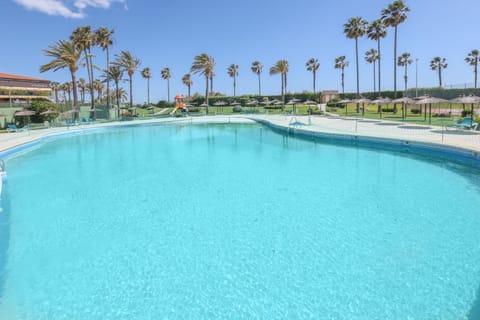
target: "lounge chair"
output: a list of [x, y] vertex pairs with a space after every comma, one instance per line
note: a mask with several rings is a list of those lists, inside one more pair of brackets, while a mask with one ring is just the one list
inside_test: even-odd
[[464, 130], [476, 130], [478, 125], [478, 123], [472, 121], [472, 118], [466, 118], [468, 117], [464, 118], [460, 121], [453, 124], [454, 125], [447, 126], [447, 127]]
[[23, 131], [26, 129], [22, 128], [19, 128], [15, 125], [17, 124], [8, 124], [7, 128], [7, 132], [16, 132]]

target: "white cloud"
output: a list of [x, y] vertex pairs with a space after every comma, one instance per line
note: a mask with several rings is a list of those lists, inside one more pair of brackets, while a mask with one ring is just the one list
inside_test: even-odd
[[72, 3], [76, 10], [71, 9], [65, 4], [66, 0], [13, 0], [17, 3], [30, 10], [34, 10], [39, 11], [45, 13], [49, 15], [59, 15], [68, 18], [85, 18], [84, 8], [90, 7], [108, 9], [113, 2], [125, 3], [126, 0], [76, 0]]

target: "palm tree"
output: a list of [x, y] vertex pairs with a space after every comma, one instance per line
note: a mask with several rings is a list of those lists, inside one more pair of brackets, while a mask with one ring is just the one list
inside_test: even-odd
[[187, 86], [188, 90], [188, 98], [190, 98], [190, 92], [191, 86], [193, 83], [193, 81], [191, 79], [191, 75], [188, 73], [182, 77], [182, 83]]
[[374, 87], [373, 91], [375, 94], [376, 90], [376, 80], [375, 63], [379, 58], [377, 50], [376, 50], [372, 48], [366, 52], [365, 53], [365, 60], [369, 63], [373, 64], [373, 81]]
[[66, 82], [62, 84], [62, 89], [64, 92], [64, 93], [68, 94], [68, 102], [71, 103], [72, 101], [71, 97], [72, 93], [72, 82]]
[[387, 8], [381, 11], [381, 19], [386, 27], [394, 27], [394, 97], [397, 98], [396, 89], [396, 82], [397, 78], [396, 76], [397, 58], [397, 33], [398, 25], [404, 22], [407, 18], [406, 13], [411, 10], [404, 4], [402, 0], [396, 0], [390, 4], [389, 4]]
[[316, 90], [316, 73], [320, 66], [318, 59], [314, 58], [310, 58], [306, 63], [306, 65], [307, 71], [311, 71], [313, 75], [313, 92], [315, 96]]
[[233, 95], [235, 98], [236, 94], [236, 78], [238, 75], [238, 68], [239, 66], [235, 64], [231, 64], [228, 68], [227, 71], [228, 75], [233, 78], [233, 85], [234, 93]]
[[406, 98], [407, 94], [407, 79], [408, 81], [407, 70], [409, 64], [410, 66], [413, 62], [412, 58], [411, 60], [410, 57], [410, 53], [406, 52], [404, 53], [398, 57], [398, 66], [405, 67], [404, 78], [405, 83], [404, 90], [404, 95]]
[[349, 61], [346, 60], [346, 56], [340, 56], [335, 59], [335, 69], [341, 69], [341, 78], [342, 94], [344, 94], [344, 69], [349, 66]]
[[[94, 34], [95, 44], [102, 48], [102, 50], [106, 51], [106, 70], [110, 66], [109, 47], [113, 44], [113, 40], [112, 36], [114, 32], [114, 29], [109, 30], [107, 27], [101, 27], [96, 30]], [[108, 111], [110, 108], [110, 79], [108, 78], [106, 80], [107, 109]], [[108, 77], [108, 73], [107, 76]]]
[[210, 81], [210, 94], [213, 95], [214, 95], [213, 86], [213, 77], [216, 76], [215, 72], [212, 72], [210, 75], [209, 79]]
[[169, 80], [171, 77], [170, 69], [167, 67], [166, 67], [161, 70], [161, 75], [162, 79], [167, 80], [167, 92], [168, 102], [170, 102], [170, 84]]
[[205, 76], [206, 82], [206, 92], [205, 96], [206, 104], [206, 112], [208, 115], [208, 103], [209, 105], [208, 98], [209, 80], [212, 76], [214, 72], [215, 60], [209, 55], [203, 52], [202, 54], [195, 56], [191, 68], [191, 73], [198, 74]]
[[381, 38], [385, 38], [387, 34], [385, 25], [381, 19], [376, 19], [378, 20], [375, 20], [368, 26], [367, 31], [367, 35], [369, 39], [377, 41], [378, 71], [378, 96], [381, 96], [381, 51], [380, 40]]
[[115, 94], [117, 106], [117, 117], [121, 116], [120, 115], [120, 96], [118, 95], [120, 91], [119, 84], [123, 79], [123, 70], [118, 66], [112, 65], [108, 67], [108, 69], [104, 71], [103, 78], [112, 80], [114, 82], [115, 86]]
[[[348, 39], [355, 39], [356, 59], [356, 70], [357, 82], [356, 80], [357, 88], [357, 98], [361, 97], [360, 96], [359, 89], [359, 73], [358, 50], [358, 38], [364, 36], [366, 32], [367, 22], [360, 17], [354, 17], [350, 18], [346, 24], [344, 24], [344, 32]], [[357, 104], [357, 114], [359, 111], [359, 104]]]
[[103, 83], [100, 80], [96, 79], [94, 81], [94, 89], [97, 93], [97, 99], [99, 103], [101, 101], [104, 87]]
[[430, 63], [430, 66], [433, 71], [438, 71], [439, 81], [439, 87], [442, 87], [442, 69], [444, 69], [448, 67], [448, 65], [445, 58], [442, 58], [437, 56], [432, 59]]
[[60, 83], [58, 82], [51, 82], [50, 85], [51, 88], [55, 98], [55, 102], [57, 105], [59, 101], [58, 94], [58, 90], [59, 92]]
[[85, 102], [85, 92], [87, 88], [87, 84], [85, 79], [83, 78], [79, 78], [78, 83], [78, 87], [80, 92], [81, 98], [81, 103], [84, 104]]
[[480, 58], [480, 55], [479, 50], [475, 49], [469, 53], [465, 59], [466, 62], [470, 65], [474, 67], [474, 87], [476, 90], [477, 86], [477, 69]]
[[112, 62], [114, 66], [118, 66], [119, 68], [127, 73], [129, 77], [129, 90], [130, 104], [130, 108], [134, 107], [133, 106], [133, 75], [138, 68], [141, 64], [141, 60], [137, 58], [132, 54], [128, 51], [121, 51], [121, 53], [116, 55], [116, 61]]
[[95, 108], [94, 93], [93, 82], [94, 78], [93, 73], [93, 63], [92, 59], [91, 48], [94, 44], [94, 38], [90, 26], [77, 27], [70, 36], [70, 38], [78, 48], [79, 50], [83, 51], [89, 80], [89, 86], [91, 101], [91, 107], [93, 115], [93, 119], [95, 119]]
[[258, 78], [258, 84], [259, 92], [259, 96], [261, 96], [261, 81], [260, 77], [263, 70], [263, 65], [258, 61], [253, 61], [252, 64], [251, 69], [253, 73], [257, 74]]
[[[78, 70], [78, 63], [81, 56], [81, 51], [77, 48], [72, 41], [61, 40], [54, 44], [55, 45], [50, 45], [48, 49], [44, 50], [44, 55], [45, 55], [54, 59], [48, 63], [41, 66], [40, 68], [40, 72], [45, 72], [51, 70], [56, 71], [61, 69], [68, 68], [70, 72], [72, 81], [73, 99], [73, 106], [74, 110], [78, 111], [77, 83], [76, 77], [76, 73]], [[74, 115], [78, 120], [78, 112]]]
[[150, 68], [146, 67], [141, 72], [142, 77], [145, 79], [147, 79], [147, 104], [150, 105], [150, 79], [152, 76], [151, 71], [150, 73]]
[[[287, 74], [289, 70], [288, 60], [278, 60], [275, 65], [270, 68], [270, 75], [280, 74], [281, 76], [281, 80], [282, 86], [281, 90], [282, 98], [282, 105], [286, 104], [285, 103], [285, 96], [287, 85]], [[283, 111], [283, 106], [282, 109]]]

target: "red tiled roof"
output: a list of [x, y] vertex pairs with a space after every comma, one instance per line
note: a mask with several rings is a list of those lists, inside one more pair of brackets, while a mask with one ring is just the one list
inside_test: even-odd
[[18, 75], [8, 74], [4, 73], [0, 73], [0, 79], [4, 79], [19, 80], [25, 80], [42, 81], [50, 81], [43, 79], [30, 77]]

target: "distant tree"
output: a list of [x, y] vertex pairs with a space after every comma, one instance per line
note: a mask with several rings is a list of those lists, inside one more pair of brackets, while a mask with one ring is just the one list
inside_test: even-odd
[[316, 73], [320, 66], [318, 59], [314, 58], [310, 58], [306, 63], [306, 65], [307, 71], [311, 71], [313, 75], [313, 92], [315, 96], [316, 90]]
[[381, 19], [377, 19], [370, 23], [367, 29], [367, 35], [369, 39], [377, 41], [378, 61], [378, 96], [381, 96], [381, 49], [380, 40], [381, 38], [385, 38], [387, 34], [385, 25]]
[[346, 56], [340, 56], [335, 59], [335, 69], [341, 69], [341, 78], [342, 94], [344, 94], [344, 69], [349, 66], [349, 62], [346, 60]]
[[408, 65], [410, 65], [414, 62], [412, 61], [414, 60], [410, 59], [410, 53], [406, 52], [404, 53], [398, 57], [398, 66], [405, 67], [404, 76], [405, 85], [404, 88], [404, 95], [406, 98], [407, 94], [407, 85], [408, 77], [407, 73]]
[[89, 86], [84, 78], [79, 78], [78, 83], [78, 88], [80, 92], [81, 99], [81, 103], [84, 104], [85, 102], [85, 93]]
[[[359, 73], [358, 50], [358, 38], [362, 37], [365, 35], [368, 22], [360, 17], [351, 17], [348, 21], [344, 26], [344, 33], [348, 39], [355, 39], [356, 64], [356, 84], [357, 88], [356, 95], [358, 99], [360, 97], [359, 88]], [[359, 107], [357, 103], [357, 113]]]
[[470, 65], [474, 67], [474, 87], [476, 90], [477, 86], [477, 71], [478, 65], [480, 58], [479, 50], [475, 49], [469, 53], [465, 59], [466, 62]]
[[234, 64], [232, 64], [228, 67], [227, 71], [228, 75], [233, 78], [233, 91], [234, 93], [233, 95], [235, 98], [236, 94], [236, 78], [238, 75], [238, 65]]
[[141, 64], [141, 60], [137, 58], [132, 54], [128, 51], [121, 51], [121, 53], [116, 55], [116, 59], [113, 63], [113, 65], [118, 67], [127, 73], [129, 77], [129, 85], [130, 89], [129, 91], [130, 103], [130, 107], [133, 107], [133, 75], [138, 68]]
[[[61, 69], [68, 68], [70, 72], [72, 81], [73, 93], [73, 108], [78, 111], [77, 83], [76, 77], [76, 73], [78, 70], [78, 63], [81, 56], [81, 52], [78, 48], [72, 41], [61, 40], [53, 45], [49, 46], [49, 48], [43, 51], [44, 55], [54, 59], [48, 63], [41, 66], [40, 68], [40, 72], [45, 72], [51, 70], [56, 71]], [[78, 120], [78, 113], [75, 113], [75, 115]]]
[[397, 35], [398, 25], [404, 22], [407, 18], [406, 14], [411, 10], [406, 6], [402, 0], [396, 0], [388, 5], [389, 6], [381, 11], [381, 19], [386, 27], [394, 27], [394, 97], [397, 98], [397, 89], [396, 82], [397, 78], [396, 74], [397, 60]]
[[258, 76], [258, 80], [259, 96], [261, 96], [261, 74], [263, 70], [263, 65], [258, 61], [253, 61], [252, 64], [251, 68], [252, 72], [256, 74]]
[[191, 85], [193, 85], [193, 81], [191, 79], [191, 75], [188, 73], [182, 77], [182, 83], [187, 86], [188, 90], [188, 98], [190, 98], [191, 94], [190, 95]]
[[444, 69], [448, 67], [448, 65], [445, 58], [443, 58], [436, 56], [438, 57], [435, 57], [431, 60], [430, 65], [431, 69], [438, 72], [439, 82], [439, 87], [442, 87], [442, 69]]
[[52, 81], [50, 84], [50, 86], [54, 95], [55, 99], [55, 103], [58, 104], [59, 102], [58, 93], [60, 84], [61, 83]]
[[96, 93], [97, 91], [97, 101], [100, 102], [102, 100], [103, 96], [103, 92], [104, 86], [102, 82], [100, 80], [96, 79], [95, 81], [94, 79], [94, 89]]
[[141, 72], [142, 77], [145, 79], [147, 79], [147, 104], [150, 105], [150, 79], [152, 76], [151, 71], [150, 73], [150, 68], [146, 67]]
[[202, 54], [195, 56], [190, 71], [195, 74], [200, 74], [205, 76], [206, 82], [205, 102], [207, 106], [206, 108], [206, 112], [208, 115], [208, 106], [209, 102], [208, 99], [209, 79], [213, 76], [215, 64], [215, 60], [209, 55], [203, 52]]
[[365, 60], [369, 63], [373, 64], [373, 81], [374, 87], [373, 91], [375, 94], [376, 90], [376, 80], [375, 63], [379, 58], [377, 50], [376, 50], [372, 48], [365, 53]]
[[[95, 44], [101, 48], [106, 52], [106, 66], [104, 70], [107, 70], [110, 65], [110, 58], [109, 49], [113, 44], [113, 40], [112, 36], [114, 32], [114, 29], [109, 30], [107, 27], [101, 27], [94, 32], [94, 40]], [[110, 101], [111, 97], [110, 92], [110, 80], [108, 77], [105, 82], [106, 82], [107, 105], [107, 109], [110, 109]]]
[[120, 91], [119, 84], [123, 79], [123, 75], [124, 71], [118, 66], [112, 65], [108, 67], [108, 69], [104, 71], [103, 78], [107, 79], [107, 78], [114, 82], [115, 86], [115, 90], [114, 95], [116, 101], [117, 107], [117, 117], [121, 116], [120, 115], [120, 100], [121, 100], [119, 95]]
[[161, 70], [161, 75], [162, 79], [167, 80], [167, 101], [170, 102], [170, 80], [171, 76], [170, 69], [167, 67], [166, 67]]
[[280, 74], [281, 76], [281, 85], [282, 105], [286, 104], [285, 103], [285, 96], [287, 85], [287, 74], [289, 70], [289, 65], [287, 60], [280, 60], [275, 63], [275, 65], [270, 68], [270, 75]]

